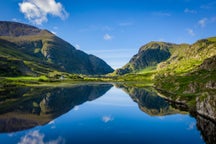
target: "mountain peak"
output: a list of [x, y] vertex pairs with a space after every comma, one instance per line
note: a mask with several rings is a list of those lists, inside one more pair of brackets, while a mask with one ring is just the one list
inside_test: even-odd
[[157, 42], [153, 41], [149, 43], [148, 43], [140, 48], [137, 54], [133, 56], [127, 64], [122, 68], [116, 70], [115, 73], [121, 75], [132, 72], [141, 70], [147, 67], [151, 66], [155, 66], [159, 63], [168, 59], [171, 55], [170, 49], [174, 47], [175, 47], [176, 44], [169, 43], [165, 42]]
[[4, 21], [0, 21], [0, 36], [10, 36], [15, 37], [29, 35], [35, 35], [41, 32], [41, 30], [33, 26], [21, 23], [15, 22]]
[[151, 42], [150, 42], [140, 48], [139, 51], [140, 52], [144, 50], [151, 49], [164, 49], [174, 46], [172, 45], [176, 45], [176, 44], [165, 42], [153, 41]]
[[[42, 65], [47, 65], [43, 68], [49, 71], [46, 67], [49, 66], [49, 69], [53, 69], [55, 70], [73, 73], [82, 74], [106, 74], [114, 71], [113, 69], [101, 59], [97, 57], [89, 55], [84, 52], [80, 50], [75, 49], [71, 44], [56, 36], [47, 30], [42, 30], [33, 26], [25, 24], [14, 22], [0, 21], [0, 40], [4, 41], [4, 43], [0, 43], [1, 47], [0, 48], [0, 52], [4, 50], [4, 57], [7, 55], [9, 57], [19, 59], [23, 61], [31, 61], [33, 64], [38, 62]], [[17, 54], [10, 55], [11, 51]], [[28, 65], [29, 69], [31, 69], [32, 65]], [[26, 58], [20, 56], [24, 54]], [[7, 62], [11, 62], [8, 59]], [[35, 67], [32, 71], [34, 72]], [[37, 60], [37, 62], [34, 61]], [[31, 63], [27, 62], [25, 63]]]

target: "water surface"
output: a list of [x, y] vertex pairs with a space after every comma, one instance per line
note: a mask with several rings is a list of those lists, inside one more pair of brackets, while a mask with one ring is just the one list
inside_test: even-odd
[[[214, 129], [207, 134], [202, 126], [205, 121], [205, 127], [209, 125], [209, 122], [201, 117], [196, 119], [188, 114], [187, 112], [176, 109], [172, 105], [156, 94], [152, 88], [147, 88], [143, 89], [130, 87], [124, 87], [118, 88], [110, 84], [89, 84], [87, 85], [80, 85], [68, 87], [42, 88], [11, 88], [8, 90], [1, 91], [0, 108], [0, 141], [6, 144], [21, 143], [67, 143], [132, 143], [169, 144], [205, 143], [209, 143], [213, 142], [215, 133]], [[211, 127], [215, 128], [214, 124], [210, 123]]]

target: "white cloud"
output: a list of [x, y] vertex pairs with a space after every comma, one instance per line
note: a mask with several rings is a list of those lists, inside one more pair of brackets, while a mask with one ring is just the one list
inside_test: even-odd
[[187, 33], [191, 36], [195, 36], [195, 34], [193, 30], [194, 29], [189, 29], [191, 28], [187, 29]]
[[204, 18], [200, 20], [199, 19], [198, 23], [201, 27], [205, 27], [206, 25], [206, 23], [208, 19], [206, 18]]
[[110, 116], [103, 116], [102, 119], [103, 122], [106, 123], [107, 123], [113, 120], [114, 119]]
[[103, 40], [111, 40], [112, 38], [112, 36], [108, 34], [105, 34], [103, 38], [105, 39]]
[[198, 11], [194, 10], [186, 8], [184, 11], [186, 13], [196, 14], [197, 12]]
[[48, 22], [47, 15], [51, 15], [54, 16], [59, 17], [62, 19], [64, 19], [68, 17], [68, 13], [66, 12], [64, 8], [60, 2], [56, 2], [55, 0], [23, 0], [23, 2], [21, 3], [19, 3], [20, 11], [24, 14], [26, 19], [27, 19], [33, 23], [39, 25], [40, 25], [44, 22]]
[[25, 135], [22, 137], [21, 136], [20, 142], [17, 143], [20, 144], [54, 144], [65, 143], [65, 140], [63, 138], [59, 137], [55, 140], [53, 140], [46, 142], [44, 140], [45, 135], [41, 133], [37, 130], [30, 132]]

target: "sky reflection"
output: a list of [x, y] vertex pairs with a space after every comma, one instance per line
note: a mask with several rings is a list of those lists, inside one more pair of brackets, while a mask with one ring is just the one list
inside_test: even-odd
[[119, 89], [112, 87], [107, 93], [95, 100], [86, 102], [83, 104], [75, 107], [67, 113], [64, 114], [54, 120], [43, 126], [38, 126], [34, 128], [27, 130], [14, 133], [10, 133], [0, 134], [0, 139], [4, 141], [7, 144], [17, 143], [21, 144], [32, 143], [43, 144], [82, 143], [157, 143], [176, 144], [195, 143], [197, 144], [204, 143], [200, 134], [196, 127], [196, 120], [192, 117], [186, 114], [175, 114], [164, 116], [152, 116], [148, 115], [139, 109], [138, 104], [134, 102], [126, 93]]

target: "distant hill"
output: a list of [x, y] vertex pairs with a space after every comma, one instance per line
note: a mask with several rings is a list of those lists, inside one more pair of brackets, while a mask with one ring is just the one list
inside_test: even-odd
[[99, 74], [106, 74], [114, 71], [106, 62], [101, 59], [95, 56], [87, 54], [80, 50], [75, 49], [72, 45], [58, 37], [46, 30], [42, 30], [32, 26], [20, 23], [12, 22], [0, 21], [0, 75], [3, 76], [31, 75], [36, 75], [45, 74], [49, 72], [54, 70], [72, 73], [81, 74], [88, 74], [92, 75]]
[[136, 55], [134, 55], [126, 65], [121, 68], [116, 70], [115, 73], [119, 75], [125, 74], [127, 73], [136, 72], [150, 66], [156, 66], [161, 62], [165, 61], [170, 58], [171, 55], [174, 50], [180, 47], [184, 47], [188, 45], [186, 44], [179, 45], [170, 43], [162, 42], [151, 42], [141, 47]]

